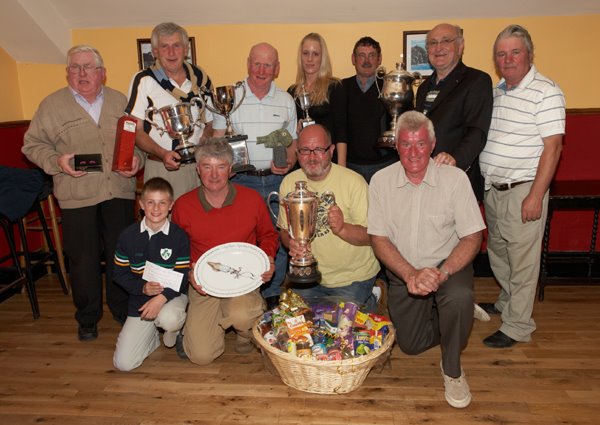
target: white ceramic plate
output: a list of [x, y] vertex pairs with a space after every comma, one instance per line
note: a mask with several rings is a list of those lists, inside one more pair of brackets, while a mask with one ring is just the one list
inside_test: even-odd
[[267, 255], [259, 248], [251, 244], [240, 242], [234, 242], [217, 246], [204, 253], [197, 262], [194, 269], [194, 275], [196, 280], [207, 294], [217, 297], [226, 298], [243, 295], [250, 292], [258, 287], [263, 283], [260, 276], [269, 269], [270, 264]]

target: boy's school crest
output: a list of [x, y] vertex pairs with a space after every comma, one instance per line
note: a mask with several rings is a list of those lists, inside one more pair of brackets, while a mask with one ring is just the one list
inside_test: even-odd
[[170, 248], [163, 248], [160, 250], [160, 254], [163, 260], [167, 260], [171, 257], [172, 253], [172, 249]]

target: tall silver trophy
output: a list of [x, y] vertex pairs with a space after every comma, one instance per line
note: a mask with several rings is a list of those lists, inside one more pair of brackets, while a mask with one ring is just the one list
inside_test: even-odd
[[379, 94], [380, 99], [386, 107], [392, 118], [390, 129], [384, 132], [378, 141], [378, 147], [389, 148], [395, 148], [395, 140], [396, 120], [403, 112], [414, 109], [414, 97], [413, 86], [417, 86], [421, 83], [422, 79], [421, 75], [417, 72], [412, 74], [407, 72], [403, 63], [396, 63], [396, 69], [393, 70], [386, 74], [385, 68], [381, 67], [377, 70], [377, 78], [383, 79], [383, 87]]
[[315, 124], [315, 122], [309, 115], [309, 109], [311, 105], [310, 93], [306, 93], [304, 85], [303, 83], [301, 87], [301, 92], [296, 96], [298, 103], [300, 106], [304, 113], [304, 118], [300, 120], [301, 127], [304, 128], [310, 125]]
[[[173, 140], [179, 140], [179, 144], [174, 149], [180, 156], [180, 163], [185, 164], [195, 162], [194, 152], [196, 145], [189, 141], [196, 127], [202, 128], [202, 123], [201, 118], [204, 107], [204, 103], [200, 97], [194, 97], [188, 102], [182, 102], [160, 108], [152, 107], [145, 110], [145, 121], [149, 123], [158, 130], [161, 137], [166, 131]], [[193, 119], [192, 108], [195, 102], [200, 109], [196, 120]], [[163, 121], [164, 127], [162, 127], [153, 120], [155, 114], [159, 115]]]
[[[231, 120], [231, 115], [237, 110], [244, 100], [246, 92], [245, 86], [243, 82], [239, 81], [234, 86], [230, 85], [217, 87], [210, 90], [205, 87], [200, 88], [202, 95], [206, 102], [206, 108], [214, 113], [225, 117], [226, 125], [225, 138], [232, 147], [234, 155], [232, 171], [237, 173], [238, 172], [252, 171], [256, 168], [250, 164], [248, 150], [246, 141], [249, 137], [246, 135], [239, 135], [234, 132]], [[240, 87], [242, 88], [242, 97], [236, 102], [236, 97], [235, 90]], [[208, 102], [208, 98], [212, 99], [212, 104]]]
[[[293, 192], [288, 193], [284, 198], [280, 199], [280, 206], [285, 209], [289, 235], [302, 246], [307, 247], [305, 256], [291, 258], [287, 277], [290, 283], [304, 285], [318, 283], [321, 278], [317, 260], [308, 248], [308, 243], [313, 240], [316, 234], [319, 208], [325, 213], [328, 206], [335, 205], [335, 196], [330, 192], [325, 192], [319, 197], [317, 193], [308, 190], [306, 181], [297, 181]], [[268, 206], [272, 196], [278, 196], [278, 192], [271, 192], [268, 197]]]

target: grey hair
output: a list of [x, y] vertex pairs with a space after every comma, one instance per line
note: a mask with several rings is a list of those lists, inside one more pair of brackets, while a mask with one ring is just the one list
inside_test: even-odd
[[417, 111], [412, 110], [401, 114], [396, 123], [396, 139], [400, 131], [404, 130], [413, 132], [425, 127], [428, 133], [429, 141], [435, 140], [435, 132], [433, 124], [431, 120], [426, 116], [422, 113]]
[[515, 24], [511, 24], [499, 33], [494, 43], [493, 50], [494, 57], [495, 55], [498, 42], [503, 39], [511, 37], [520, 38], [523, 42], [529, 54], [530, 62], [533, 63], [534, 53], [534, 47], [533, 42], [529, 33], [525, 28], [519, 25]]
[[97, 49], [91, 46], [87, 45], [77, 45], [70, 48], [67, 53], [67, 66], [70, 66], [71, 56], [77, 53], [85, 53], [89, 52], [93, 54], [95, 61], [96, 67], [104, 67], [104, 63], [102, 57]]
[[198, 164], [203, 158], [213, 158], [226, 160], [231, 165], [233, 162], [233, 150], [230, 144], [226, 140], [225, 138], [219, 137], [211, 137], [200, 145], [196, 147], [195, 154], [195, 158]]
[[159, 38], [163, 36], [169, 36], [175, 34], [180, 34], [185, 48], [186, 53], [189, 46], [189, 37], [187, 31], [182, 27], [172, 22], [168, 22], [159, 24], [152, 29], [151, 40], [151, 45], [152, 49], [158, 48]]

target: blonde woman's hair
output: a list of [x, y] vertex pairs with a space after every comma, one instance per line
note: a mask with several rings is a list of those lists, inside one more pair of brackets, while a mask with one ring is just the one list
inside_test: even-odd
[[308, 40], [318, 42], [321, 48], [321, 64], [314, 87], [311, 93], [311, 100], [313, 105], [320, 105], [329, 102], [328, 95], [328, 88], [330, 83], [341, 83], [340, 80], [332, 76], [332, 67], [326, 43], [323, 37], [317, 33], [308, 33], [301, 41], [298, 48], [297, 67], [297, 73], [294, 94], [299, 95], [302, 91], [302, 85], [306, 83], [304, 72], [302, 66], [302, 50], [304, 42]]

